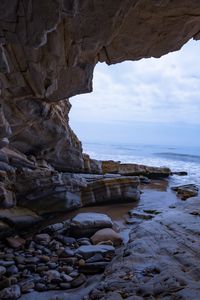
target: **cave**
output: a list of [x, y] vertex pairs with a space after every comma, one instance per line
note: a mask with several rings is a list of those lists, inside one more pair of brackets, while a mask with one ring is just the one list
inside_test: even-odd
[[[109, 65], [127, 61], [132, 61], [153, 57], [158, 58], [171, 52], [180, 50], [190, 39], [200, 40], [200, 1], [162, 0], [83, 0], [0, 0], [0, 170], [0, 299], [21, 300], [37, 299], [117, 299], [189, 299], [198, 300], [200, 296], [198, 282], [200, 278], [199, 251], [199, 205], [197, 197], [177, 205], [173, 205], [160, 216], [158, 212], [148, 206], [142, 216], [134, 211], [133, 216], [148, 219], [155, 218], [150, 227], [147, 222], [142, 222], [137, 230], [132, 230], [130, 242], [119, 249], [117, 254], [113, 259], [113, 244], [97, 245], [107, 256], [105, 262], [86, 261], [91, 258], [91, 246], [81, 241], [80, 249], [76, 246], [74, 252], [69, 248], [76, 241], [59, 233], [61, 229], [66, 231], [70, 227], [74, 235], [85, 228], [77, 228], [77, 219], [64, 223], [58, 222], [64, 215], [80, 208], [114, 202], [117, 206], [122, 201], [139, 201], [140, 197], [139, 185], [142, 181], [158, 178], [166, 179], [172, 174], [169, 168], [120, 163], [112, 160], [102, 161], [90, 158], [82, 149], [82, 144], [69, 125], [70, 98], [76, 95], [92, 92], [93, 71], [98, 62], [104, 62]], [[49, 251], [49, 247], [60, 253], [54, 262]], [[94, 268], [101, 271], [107, 268], [103, 276], [93, 277]], [[196, 197], [198, 190], [190, 186], [186, 192]], [[107, 228], [112, 226], [109, 218], [104, 218]], [[56, 231], [57, 240], [51, 236], [52, 230]], [[84, 251], [86, 246], [90, 247], [90, 254]], [[35, 240], [30, 239], [36, 233]], [[45, 224], [49, 231], [45, 231]]]

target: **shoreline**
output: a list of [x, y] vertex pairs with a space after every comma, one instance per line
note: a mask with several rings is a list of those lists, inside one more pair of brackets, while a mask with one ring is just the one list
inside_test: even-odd
[[[180, 231], [177, 227], [184, 224], [184, 216], [188, 217], [186, 212], [183, 212], [184, 207], [192, 200], [182, 201], [171, 188], [172, 184], [169, 179], [153, 179], [148, 183], [140, 183], [139, 188], [141, 192], [140, 200], [132, 202], [111, 203], [84, 207], [74, 211], [60, 215], [52, 223], [52, 220], [46, 220], [40, 230], [36, 229], [31, 233], [27, 233], [24, 237], [30, 239], [33, 234], [44, 233], [42, 229], [47, 227], [52, 224], [55, 225], [67, 220], [72, 220], [74, 216], [80, 213], [92, 213], [105, 214], [112, 219], [114, 230], [119, 233], [123, 241], [123, 245], [115, 248], [115, 256], [108, 262], [104, 273], [98, 271], [93, 274], [86, 275], [80, 283], [72, 289], [67, 288], [67, 283], [61, 288], [51, 286], [50, 290], [36, 290], [31, 287], [19, 297], [13, 299], [27, 300], [40, 299], [51, 300], [57, 297], [60, 297], [65, 300], [82, 300], [96, 300], [100, 299], [111, 300], [117, 295], [119, 300], [123, 299], [134, 300], [146, 299], [146, 291], [141, 287], [146, 284], [138, 279], [134, 289], [126, 294], [137, 298], [129, 298], [124, 296], [124, 288], [127, 291], [127, 279], [121, 283], [121, 276], [132, 280], [133, 275], [129, 268], [129, 264], [136, 264], [137, 268], [151, 268], [152, 261], [156, 255], [156, 251], [162, 251], [163, 247], [181, 247], [179, 240], [184, 238], [185, 233]], [[168, 217], [176, 226], [172, 229], [173, 235], [173, 243], [166, 245], [165, 238], [162, 242], [162, 238], [169, 229], [169, 224], [164, 224], [167, 220]], [[161, 272], [160, 269], [157, 275], [157, 281], [164, 286], [163, 291], [159, 295], [160, 299], [170, 300], [176, 298], [166, 298], [167, 289], [162, 277], [159, 277]], [[110, 289], [106, 288], [102, 296], [102, 292], [108, 284], [115, 286], [116, 279], [120, 286], [120, 293], [117, 287]], [[180, 291], [184, 290], [185, 286], [176, 288], [171, 293], [171, 297]], [[151, 288], [152, 293], [149, 297], [152, 299], [159, 299], [155, 295], [155, 290]], [[200, 294], [196, 285], [194, 291], [199, 295], [192, 300], [199, 300]], [[184, 214], [176, 225], [176, 217], [175, 211], [177, 215]], [[194, 215], [188, 223], [192, 227], [196, 217]], [[170, 261], [169, 253], [165, 253], [165, 260]], [[13, 253], [21, 253], [23, 256], [23, 251], [15, 249]], [[139, 253], [134, 254], [139, 244]], [[161, 236], [161, 240], [157, 240], [157, 234]], [[128, 273], [124, 274], [124, 269], [129, 269]], [[83, 239], [88, 243], [90, 239]], [[44, 264], [39, 263], [44, 269]], [[178, 269], [178, 264], [173, 267]], [[72, 282], [77, 279], [72, 277]], [[144, 254], [141, 261], [141, 253]], [[116, 272], [120, 275], [116, 278]], [[184, 252], [182, 259], [186, 256]], [[80, 247], [81, 243], [75, 247]], [[41, 257], [36, 253], [36, 257]], [[144, 235], [144, 229], [147, 234]], [[49, 244], [45, 242], [46, 247]], [[76, 267], [72, 273], [77, 270]], [[200, 237], [195, 238], [197, 241]], [[156, 260], [153, 264], [157, 264]], [[187, 300], [192, 299], [186, 297]], [[193, 232], [191, 236], [193, 239]], [[152, 245], [152, 238], [154, 241]], [[156, 245], [158, 242], [158, 249]], [[151, 274], [151, 277], [155, 276]]]

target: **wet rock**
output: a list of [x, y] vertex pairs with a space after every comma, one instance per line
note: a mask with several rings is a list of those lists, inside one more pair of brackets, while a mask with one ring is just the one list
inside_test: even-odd
[[134, 210], [131, 210], [128, 212], [131, 217], [134, 217], [146, 220], [150, 220], [150, 219], [154, 218], [155, 215], [153, 214], [147, 213], [143, 211], [136, 210], [132, 209]]
[[2, 260], [0, 260], [0, 266], [8, 267], [13, 265], [16, 263], [12, 260], [8, 261]]
[[183, 185], [170, 188], [174, 191], [177, 192], [177, 196], [181, 198], [181, 200], [185, 200], [191, 197], [194, 197], [198, 195], [199, 188], [194, 184], [186, 184], [188, 185]]
[[81, 286], [84, 282], [85, 283], [87, 278], [86, 277], [84, 274], [80, 274], [79, 276], [74, 279], [71, 283], [71, 287], [74, 288]]
[[171, 175], [183, 176], [187, 176], [189, 174], [187, 172], [183, 171], [180, 171], [176, 172], [172, 172]]
[[63, 258], [72, 257], [74, 256], [74, 251], [69, 248], [65, 248], [60, 254], [59, 257]]
[[32, 288], [33, 290], [35, 286], [34, 279], [32, 278], [28, 278], [30, 279], [27, 279], [20, 281], [19, 286], [20, 284], [21, 291], [22, 293], [26, 293], [32, 290]]
[[68, 282], [68, 283], [72, 281], [74, 279], [72, 277], [66, 274], [61, 274], [61, 277], [64, 282]]
[[42, 273], [48, 271], [49, 270], [49, 266], [45, 265], [43, 266], [37, 267], [36, 270], [38, 273]]
[[54, 270], [50, 270], [46, 272], [47, 281], [50, 282], [56, 282], [60, 280], [60, 273], [58, 271]]
[[8, 235], [12, 233], [13, 231], [13, 230], [6, 222], [2, 221], [0, 221], [0, 237], [3, 237]]
[[154, 167], [136, 164], [129, 164], [125, 163], [123, 164], [119, 162], [113, 161], [102, 161], [102, 167], [103, 173], [117, 173], [122, 175], [131, 176], [144, 176], [150, 178], [162, 178], [167, 177], [171, 174], [171, 170], [169, 168], [163, 167]]
[[85, 260], [84, 259], [80, 259], [78, 262], [78, 266], [80, 267], [85, 265]]
[[25, 240], [19, 237], [8, 237], [6, 240], [9, 246], [16, 249], [24, 246], [25, 242]]
[[161, 212], [157, 210], [153, 209], [144, 209], [143, 211], [148, 214], [154, 215], [158, 215], [162, 213]]
[[37, 264], [39, 262], [39, 258], [37, 257], [31, 257], [33, 256], [25, 258], [24, 262], [27, 264]]
[[138, 190], [139, 182], [138, 177], [120, 176], [116, 178], [106, 178], [92, 182], [87, 184], [87, 186], [81, 189], [81, 197], [83, 205], [85, 206], [104, 203], [113, 203], [129, 201], [136, 201], [140, 199], [140, 191]]
[[111, 218], [104, 214], [98, 213], [80, 213], [74, 217], [71, 221], [70, 226], [70, 234], [74, 236], [81, 237], [90, 236], [100, 229], [107, 227], [112, 227], [113, 224]]
[[69, 274], [72, 278], [76, 278], [79, 274], [78, 270], [74, 269], [76, 270], [74, 270]]
[[46, 291], [47, 289], [46, 285], [43, 283], [38, 282], [38, 283], [35, 284], [35, 290], [42, 292], [42, 291]]
[[0, 290], [4, 289], [5, 288], [10, 287], [13, 283], [12, 278], [3, 278], [5, 279], [1, 279], [0, 282]]
[[70, 257], [66, 258], [59, 258], [59, 261], [64, 263], [69, 266], [74, 266], [77, 262], [78, 258], [77, 260], [77, 257]]
[[71, 288], [71, 284], [66, 282], [62, 283], [59, 284], [59, 285], [61, 289], [66, 290]]
[[64, 224], [62, 223], [55, 223], [57, 224], [53, 224], [48, 226], [42, 230], [42, 233], [45, 233], [52, 234], [62, 230], [63, 228], [64, 230]]
[[110, 255], [113, 256], [115, 252], [115, 248], [113, 246], [105, 245], [91, 245], [87, 246], [82, 246], [77, 249], [75, 253], [80, 255], [85, 259], [87, 259], [95, 255], [96, 254], [101, 254], [104, 258], [106, 255]]
[[6, 273], [6, 268], [2, 266], [0, 266], [0, 277], [4, 274]]
[[122, 244], [123, 240], [121, 236], [116, 232], [113, 229], [109, 228], [105, 228], [96, 232], [91, 238], [91, 240], [93, 244], [97, 244], [102, 243], [108, 241], [112, 241], [113, 245], [118, 246]]
[[61, 212], [68, 211], [79, 208], [81, 206], [80, 191], [79, 180], [73, 179], [73, 174], [59, 174], [57, 171], [49, 169], [41, 169], [39, 168], [33, 171], [27, 170], [23, 170], [19, 175], [16, 182], [16, 186], [18, 198], [18, 204], [21, 206], [26, 207], [35, 212], [40, 216], [48, 214], [55, 214]]
[[71, 246], [76, 244], [76, 239], [72, 237], [66, 237], [60, 234], [58, 236], [57, 234], [55, 238], [62, 243], [67, 246]]
[[[122, 295], [121, 297], [120, 293], [114, 291], [114, 292], [109, 293], [100, 299], [103, 300], [123, 300]], [[128, 300], [139, 300], [134, 298], [131, 299], [131, 298]], [[128, 299], [127, 297], [126, 300]]]
[[50, 269], [56, 269], [58, 266], [58, 264], [54, 262], [49, 262], [48, 264], [47, 262], [47, 267]]
[[89, 155], [84, 153], [83, 152], [84, 168], [85, 172], [95, 174], [101, 174], [102, 172], [102, 165], [101, 161], [93, 159], [91, 159]]
[[13, 266], [11, 266], [7, 268], [7, 272], [6, 272], [8, 276], [12, 276], [13, 275], [18, 274], [19, 270], [18, 269], [14, 264]]
[[40, 222], [41, 222], [42, 218], [40, 217], [34, 212], [28, 209], [19, 207], [14, 207], [16, 208], [6, 209], [0, 210], [0, 219], [2, 219], [16, 227], [18, 229], [27, 227], [31, 226], [30, 227]]
[[73, 271], [73, 267], [71, 266], [62, 266], [58, 268], [59, 272], [63, 272], [67, 274], [71, 274]]
[[91, 243], [90, 238], [84, 238], [86, 237], [77, 239], [77, 243], [80, 245], [90, 245]]
[[4, 289], [1, 291], [0, 292], [0, 299], [5, 300], [14, 300], [18, 299], [21, 295], [21, 293], [19, 285], [13, 285], [9, 287]]
[[105, 259], [101, 253], [98, 253], [93, 256], [87, 259], [86, 262], [90, 263], [95, 262], [104, 261]]
[[146, 184], [150, 184], [151, 182], [151, 180], [147, 177], [143, 176], [139, 176], [140, 183]]
[[50, 257], [45, 255], [44, 255], [39, 257], [38, 257], [41, 263], [42, 262], [48, 263], [50, 261]]
[[79, 271], [82, 273], [90, 275], [93, 274], [102, 273], [105, 269], [108, 264], [108, 262], [94, 262], [90, 263], [85, 263], [84, 265], [79, 267]]
[[43, 243], [41, 244], [46, 245], [51, 241], [51, 238], [49, 234], [46, 233], [43, 233], [35, 235], [35, 241], [39, 243]]

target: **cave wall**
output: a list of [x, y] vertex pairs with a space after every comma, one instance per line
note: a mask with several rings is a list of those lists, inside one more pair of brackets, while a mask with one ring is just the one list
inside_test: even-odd
[[83, 0], [0, 0], [0, 51], [1, 129], [0, 136], [2, 140], [1, 145], [6, 146], [10, 140], [10, 145], [26, 154], [31, 154], [42, 156], [57, 167], [61, 166], [66, 170], [83, 170], [83, 164], [81, 144], [73, 133], [68, 124], [69, 103], [66, 99], [74, 95], [92, 91], [92, 79], [94, 66], [98, 61], [110, 64], [121, 62], [125, 60], [136, 60], [153, 56], [157, 57], [178, 49], [191, 38], [198, 39], [200, 34], [200, 3], [196, 0], [189, 1], [177, 0], [172, 1], [168, 0]]

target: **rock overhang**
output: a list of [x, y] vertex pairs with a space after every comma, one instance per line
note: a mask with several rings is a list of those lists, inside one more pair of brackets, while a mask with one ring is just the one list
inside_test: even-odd
[[[142, 58], [157, 57], [179, 49], [191, 38], [199, 39], [200, 33], [200, 3], [196, 0], [188, 1], [152, 0], [111, 0], [107, 1], [101, 0], [46, 0], [42, 1], [36, 0], [0, 0], [0, 99], [1, 103], [0, 112], [0, 148], [5, 149], [6, 153], [13, 151], [8, 160], [4, 161], [2, 156], [0, 160], [1, 181], [1, 199], [0, 207], [9, 207], [18, 204], [17, 191], [13, 191], [13, 186], [18, 179], [18, 186], [26, 187], [31, 180], [42, 189], [46, 190], [49, 185], [53, 187], [54, 183], [60, 185], [61, 172], [79, 173], [84, 172], [99, 173], [101, 163], [83, 155], [81, 143], [70, 128], [68, 115], [70, 108], [68, 98], [81, 93], [91, 92], [94, 66], [99, 62], [113, 64], [128, 60], [138, 60]], [[70, 190], [71, 181], [66, 190]]]

